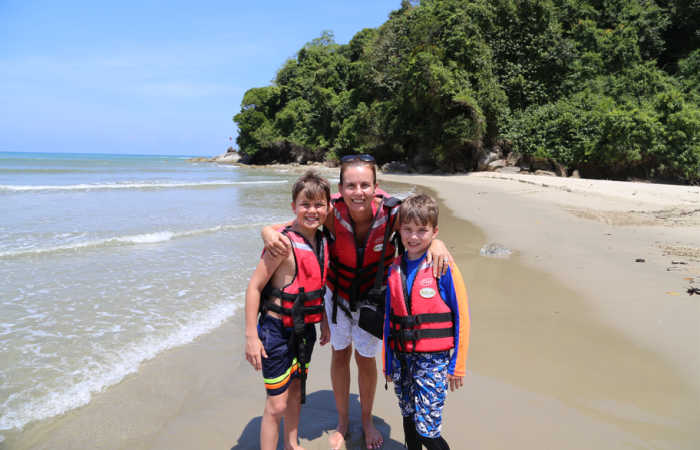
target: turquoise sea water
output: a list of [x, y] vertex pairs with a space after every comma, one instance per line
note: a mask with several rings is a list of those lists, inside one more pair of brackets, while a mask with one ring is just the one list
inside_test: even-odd
[[213, 329], [242, 308], [245, 285], [260, 253], [259, 226], [289, 219], [290, 188], [297, 175], [204, 163], [190, 163], [186, 157], [76, 154], [0, 153], [0, 348], [0, 443], [4, 432], [16, 432], [32, 421], [52, 417], [89, 402], [92, 394], [120, 381], [128, 374], [137, 371], [140, 363], [167, 349], [181, 345]]

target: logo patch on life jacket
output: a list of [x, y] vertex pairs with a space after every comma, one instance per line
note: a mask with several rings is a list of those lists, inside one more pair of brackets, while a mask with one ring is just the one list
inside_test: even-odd
[[424, 298], [431, 298], [435, 296], [436, 292], [434, 289], [430, 288], [421, 288], [419, 292], [420, 296]]
[[377, 252], [381, 251], [383, 247], [383, 243], [378, 243], [380, 244], [376, 244], [373, 248], [373, 251], [376, 252]]

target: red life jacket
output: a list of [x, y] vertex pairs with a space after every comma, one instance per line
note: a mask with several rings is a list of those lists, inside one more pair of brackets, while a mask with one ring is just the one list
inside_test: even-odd
[[[360, 248], [356, 244], [354, 226], [347, 205], [339, 194], [334, 195], [332, 199], [335, 218], [335, 236], [330, 245], [330, 255], [331, 259], [329, 267], [328, 284], [329, 288], [333, 290], [334, 296], [338, 295], [348, 301], [351, 310], [355, 310], [359, 301], [366, 299], [367, 293], [372, 287], [379, 267], [383, 268], [386, 272], [394, 257], [395, 247], [385, 232], [387, 226], [392, 227], [397, 216], [400, 200], [390, 196], [384, 191], [377, 189], [374, 196], [383, 200], [378, 208], [373, 201], [372, 208], [376, 209], [365, 241]], [[384, 244], [386, 247], [384, 262], [380, 261]]]
[[[267, 299], [262, 306], [263, 310], [268, 310], [281, 314], [284, 327], [295, 327], [301, 333], [305, 324], [312, 324], [322, 321], [323, 303], [329, 255], [327, 240], [320, 230], [316, 232], [318, 254], [304, 236], [294, 231], [290, 226], [280, 232], [290, 239], [295, 260], [295, 275], [292, 281], [281, 289], [273, 288], [268, 284], [262, 292]], [[281, 305], [276, 304], [272, 298], [281, 298]]]
[[454, 323], [451, 310], [440, 295], [438, 284], [432, 272], [432, 266], [424, 262], [417, 270], [410, 294], [408, 294], [406, 279], [406, 268], [400, 257], [395, 260], [388, 278], [388, 286], [390, 290], [390, 327], [389, 346], [396, 352], [433, 352], [449, 350], [454, 347]]

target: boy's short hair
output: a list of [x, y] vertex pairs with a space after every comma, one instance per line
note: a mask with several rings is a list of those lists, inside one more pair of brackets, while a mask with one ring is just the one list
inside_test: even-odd
[[330, 204], [330, 185], [328, 181], [319, 175], [316, 171], [308, 170], [294, 183], [292, 190], [292, 200], [296, 201], [299, 194], [303, 191], [307, 199], [312, 200], [321, 197], [325, 198], [326, 202]]
[[399, 210], [399, 225], [408, 222], [414, 222], [423, 225], [430, 225], [434, 227], [438, 227], [438, 220], [439, 210], [437, 202], [430, 196], [423, 194], [416, 194], [408, 197], [402, 201]]

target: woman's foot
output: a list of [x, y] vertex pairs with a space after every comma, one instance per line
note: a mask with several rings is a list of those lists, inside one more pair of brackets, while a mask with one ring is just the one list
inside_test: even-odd
[[365, 443], [367, 449], [378, 449], [382, 447], [383, 443], [383, 438], [370, 419], [369, 423], [368, 423], [363, 426]]

